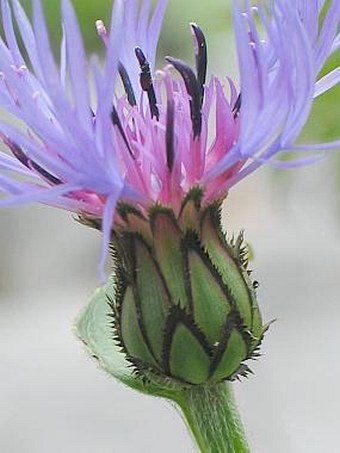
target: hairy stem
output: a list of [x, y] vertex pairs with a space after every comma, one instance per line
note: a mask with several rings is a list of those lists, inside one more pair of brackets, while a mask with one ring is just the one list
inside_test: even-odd
[[177, 401], [182, 410], [188, 426], [192, 434], [196, 441], [201, 453], [249, 453], [249, 449], [235, 403], [232, 391], [230, 384], [223, 383], [213, 386], [200, 386], [194, 387], [186, 392], [183, 398]]

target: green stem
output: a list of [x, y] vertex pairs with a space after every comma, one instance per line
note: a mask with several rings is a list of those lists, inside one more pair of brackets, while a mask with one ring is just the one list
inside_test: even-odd
[[249, 449], [235, 403], [232, 391], [230, 384], [223, 384], [212, 386], [200, 386], [194, 387], [186, 392], [184, 398], [177, 401], [182, 410], [188, 426], [192, 434], [196, 441], [201, 453], [249, 453]]

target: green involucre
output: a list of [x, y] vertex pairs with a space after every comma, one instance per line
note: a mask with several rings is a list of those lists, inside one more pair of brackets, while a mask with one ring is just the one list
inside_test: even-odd
[[247, 251], [243, 243], [243, 234], [237, 240], [228, 242], [221, 226], [219, 206], [213, 205], [202, 208], [197, 197], [199, 193], [195, 192], [184, 201], [180, 214], [176, 217], [172, 211], [160, 206], [154, 206], [146, 217], [124, 205], [124, 226], [115, 229], [112, 236], [112, 247], [115, 264], [114, 285], [114, 294], [110, 297], [116, 338], [127, 358], [141, 375], [148, 376], [153, 373], [158, 376], [191, 385], [197, 385], [235, 379], [239, 375], [246, 375], [250, 370], [244, 362], [256, 355], [265, 331], [256, 298], [255, 289], [247, 270]]

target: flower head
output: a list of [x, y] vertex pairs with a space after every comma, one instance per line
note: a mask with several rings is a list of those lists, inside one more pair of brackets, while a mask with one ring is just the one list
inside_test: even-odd
[[[167, 0], [159, 0], [151, 14], [149, 1], [119, 0], [114, 1], [111, 26], [109, 32], [101, 21], [97, 21], [97, 30], [106, 47], [106, 57], [103, 69], [95, 58], [87, 65], [79, 27], [70, 0], [62, 0], [63, 39], [61, 46], [61, 68], [57, 67], [50, 45], [40, 0], [33, 0], [33, 19], [31, 24], [18, 0], [1, 0], [5, 41], [0, 41], [0, 105], [16, 122], [0, 120], [0, 135], [8, 150], [0, 153], [0, 207], [35, 201], [60, 207], [92, 219], [100, 219], [104, 236], [104, 250], [109, 240], [113, 223], [120, 224], [120, 216], [116, 209], [117, 203], [129, 203], [144, 212], [157, 203], [169, 207], [178, 214], [185, 196], [195, 187], [201, 187], [203, 194], [203, 202], [207, 205], [226, 196], [229, 189], [264, 163], [291, 167], [319, 158], [320, 154], [304, 157], [304, 153], [340, 147], [340, 141], [306, 146], [296, 145], [296, 141], [309, 115], [314, 99], [340, 82], [340, 67], [318, 80], [318, 75], [331, 54], [339, 50], [339, 35], [340, 1], [300, 0], [289, 2], [285, 0], [263, 1], [259, 7], [251, 6], [249, 1], [233, 1], [234, 20], [240, 75], [240, 90], [229, 78], [226, 84], [214, 77], [207, 79], [207, 46], [203, 33], [197, 25], [191, 24], [196, 52], [196, 69], [176, 58], [168, 57], [167, 64], [161, 71], [155, 72], [156, 49]], [[302, 155], [295, 160], [280, 162], [278, 154], [293, 150]], [[24, 55], [21, 51], [15, 35], [13, 13], [26, 51]], [[217, 118], [212, 140], [208, 139], [209, 118], [213, 115]], [[93, 88], [89, 83], [89, 74], [93, 76]], [[120, 79], [124, 92], [117, 87]]]

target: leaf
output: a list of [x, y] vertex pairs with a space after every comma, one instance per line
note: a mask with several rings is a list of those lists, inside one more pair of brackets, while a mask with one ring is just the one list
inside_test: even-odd
[[76, 322], [74, 329], [77, 336], [85, 345], [90, 356], [96, 358], [101, 368], [124, 384], [143, 393], [156, 396], [161, 396], [176, 401], [181, 401], [184, 397], [185, 388], [173, 382], [172, 383], [165, 381], [162, 377], [150, 376], [150, 381], [146, 381], [134, 373], [130, 363], [126, 359], [124, 354], [119, 346], [113, 339], [111, 321], [110, 315], [112, 311], [109, 306], [106, 294], [111, 289], [112, 293], [112, 280], [109, 280], [107, 287], [105, 286], [96, 290], [88, 305], [83, 311]]

